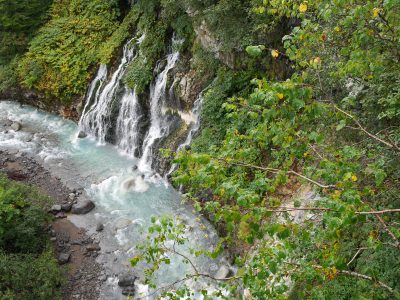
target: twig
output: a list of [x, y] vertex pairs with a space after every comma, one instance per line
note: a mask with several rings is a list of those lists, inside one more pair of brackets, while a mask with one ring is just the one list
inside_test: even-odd
[[400, 151], [400, 147], [399, 147], [395, 144], [388, 142], [382, 139], [366, 130], [361, 124], [354, 116], [347, 112], [339, 108], [338, 106], [334, 105], [333, 106], [334, 108], [348, 117], [353, 120], [361, 131], [362, 131], [370, 137], [383, 144], [389, 147], [398, 151]]
[[369, 215], [367, 214], [378, 215], [388, 213], [400, 213], [400, 209], [386, 209], [388, 210], [374, 211], [369, 211], [355, 212], [355, 214], [362, 215]]
[[363, 247], [361, 248], [359, 248], [356, 253], [352, 258], [347, 264], [348, 267], [357, 257], [360, 253], [362, 251], [367, 249], [369, 248]]
[[399, 241], [390, 229], [389, 229], [384, 221], [380, 215], [375, 215], [375, 217], [379, 220], [382, 225], [384, 229], [394, 241], [395, 242], [394, 246], [398, 248], [400, 248], [400, 243]]
[[367, 280], [374, 282], [378, 284], [382, 287], [386, 289], [391, 293], [395, 293], [394, 292], [393, 288], [390, 287], [384, 283], [369, 276], [355, 272], [351, 271], [342, 270], [338, 273], [341, 274], [351, 276]]
[[[284, 170], [282, 170], [274, 168], [264, 167], [254, 165], [242, 162], [227, 160], [229, 159], [218, 158], [214, 157], [213, 159], [224, 162], [228, 164], [245, 167], [261, 170], [272, 173], [276, 174], [282, 171]], [[296, 176], [300, 177], [309, 182], [322, 188], [329, 189], [337, 188], [336, 185], [326, 185], [313, 180], [295, 171], [291, 170], [287, 171], [283, 171], [288, 174], [292, 174]]]

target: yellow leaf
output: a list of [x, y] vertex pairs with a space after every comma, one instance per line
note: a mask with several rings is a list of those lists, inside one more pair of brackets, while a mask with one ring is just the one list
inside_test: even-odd
[[372, 10], [373, 14], [373, 16], [376, 17], [378, 17], [379, 13], [381, 10], [380, 8], [373, 8], [373, 12]]
[[355, 182], [358, 180], [357, 176], [356, 175], [352, 175], [351, 178], [352, 181]]
[[273, 50], [272, 49], [271, 54], [273, 58], [277, 58], [279, 56], [279, 52], [277, 50]]
[[284, 97], [284, 94], [281, 93], [277, 93], [276, 95], [281, 101]]
[[314, 58], [314, 62], [313, 60], [314, 64], [318, 65], [321, 64], [321, 58], [319, 57]]
[[308, 7], [306, 3], [301, 3], [299, 7], [300, 14], [301, 13], [303, 13], [307, 11]]

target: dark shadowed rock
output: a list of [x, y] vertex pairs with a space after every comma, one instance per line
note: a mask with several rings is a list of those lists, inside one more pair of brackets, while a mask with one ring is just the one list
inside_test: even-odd
[[83, 131], [79, 131], [78, 136], [78, 138], [83, 138], [87, 137], [87, 134]]
[[72, 207], [72, 203], [64, 203], [62, 204], [61, 205], [61, 210], [66, 211], [64, 212], [68, 212], [70, 211]]
[[123, 274], [119, 276], [118, 280], [118, 285], [121, 287], [133, 287], [135, 282], [137, 278], [135, 275], [131, 274]]
[[122, 290], [122, 294], [125, 296], [134, 296], [135, 292], [135, 287], [124, 287]]
[[84, 214], [88, 213], [95, 208], [95, 206], [93, 202], [87, 199], [79, 199], [77, 203], [72, 206], [71, 212], [74, 214]]
[[98, 223], [96, 227], [96, 231], [99, 232], [103, 231], [104, 229], [104, 225], [100, 223]]

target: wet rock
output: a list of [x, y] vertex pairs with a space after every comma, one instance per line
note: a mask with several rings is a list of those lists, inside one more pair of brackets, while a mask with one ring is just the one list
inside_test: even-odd
[[65, 203], [61, 204], [61, 210], [67, 212], [69, 212], [70, 211], [72, 207], [72, 203]]
[[99, 232], [103, 231], [104, 229], [104, 225], [100, 223], [98, 223], [96, 227], [96, 231]]
[[93, 202], [87, 199], [82, 199], [72, 206], [71, 212], [74, 214], [86, 214], [88, 213], [95, 208], [95, 206]]
[[69, 253], [60, 253], [58, 257], [58, 260], [59, 264], [65, 264], [69, 262], [71, 254]]
[[22, 125], [18, 122], [13, 122], [10, 127], [15, 131], [17, 131], [21, 130]]
[[83, 138], [87, 137], [87, 134], [83, 131], [79, 131], [78, 136], [78, 138]]
[[122, 294], [125, 296], [134, 296], [135, 292], [135, 287], [126, 287], [122, 289]]
[[118, 285], [121, 287], [133, 287], [135, 282], [137, 278], [135, 275], [131, 274], [123, 274], [118, 277]]

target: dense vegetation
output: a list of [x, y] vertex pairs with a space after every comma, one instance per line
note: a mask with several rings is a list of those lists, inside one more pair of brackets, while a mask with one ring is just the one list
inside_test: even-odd
[[[400, 35], [399, 4], [395, 1], [253, 1], [252, 13], [264, 18], [265, 23], [253, 29], [274, 32], [277, 25], [289, 19], [294, 25], [279, 44], [250, 45], [245, 49], [250, 57], [266, 61], [265, 57], [288, 61], [294, 74], [284, 81], [267, 73], [251, 81], [254, 90], [240, 80], [250, 73], [231, 72], [220, 74], [206, 94], [202, 118], [203, 130], [190, 151], [184, 151], [174, 160], [181, 165], [173, 181], [178, 185], [184, 185], [198, 210], [211, 217], [224, 235], [219, 247], [212, 253], [195, 249], [193, 254], [215, 256], [228, 247], [236, 253], [235, 263], [240, 267], [237, 276], [221, 283], [221, 288], [230, 291], [229, 299], [240, 290], [246, 299], [395, 299], [400, 297], [398, 279], [400, 275], [398, 209], [400, 202], [398, 165], [400, 136], [399, 125], [399, 43]], [[168, 263], [169, 248], [164, 242], [170, 238], [184, 244], [182, 225], [175, 227], [170, 219], [154, 223], [149, 236], [151, 240], [132, 261], [134, 265], [141, 260], [152, 262], [156, 267], [148, 271], [151, 276], [161, 263]], [[165, 293], [172, 299], [193, 295], [190, 289], [182, 288], [175, 293]], [[313, 193], [311, 200], [302, 192], [305, 186]], [[204, 276], [195, 270], [186, 279]], [[211, 298], [224, 295], [217, 291]]]
[[31, 187], [10, 181], [4, 175], [0, 175], [0, 299], [25, 299], [59, 299], [59, 287], [62, 282], [62, 276], [47, 235], [45, 229], [49, 221], [49, 217], [45, 209], [49, 202], [47, 198], [41, 195]]
[[[232, 251], [239, 270], [230, 280], [217, 281], [231, 296], [240, 294], [247, 299], [394, 299], [400, 298], [400, 233], [399, 222], [400, 190], [399, 186], [400, 120], [400, 3], [395, 0], [314, 0], [310, 1], [292, 0], [159, 0], [137, 1], [128, 12], [121, 10], [117, 1], [60, 0], [52, 3], [47, 14], [46, 5], [17, 6], [21, 1], [15, 1], [15, 8], [33, 23], [25, 28], [6, 14], [0, 18], [2, 32], [16, 43], [0, 48], [0, 93], [21, 87], [34, 89], [55, 102], [67, 103], [84, 94], [86, 86], [99, 63], [112, 64], [127, 38], [144, 36], [123, 80], [140, 94], [147, 92], [157, 62], [165, 55], [173, 37], [181, 39], [180, 52], [189, 60], [189, 68], [195, 71], [195, 78], [205, 89], [201, 132], [189, 150], [184, 150], [174, 158], [179, 167], [173, 178], [175, 185], [183, 185], [198, 211], [212, 219], [222, 236], [219, 246], [211, 253], [194, 248], [193, 254], [215, 257], [227, 249]], [[143, 252], [132, 260], [133, 265], [144, 259], [153, 264], [147, 274], [150, 278], [160, 265], [169, 261], [165, 240], [172, 239], [184, 244], [184, 227], [165, 217], [150, 228], [149, 243], [139, 249]], [[165, 295], [173, 300], [192, 295], [190, 289], [183, 288]], [[203, 47], [199, 34], [208, 35], [209, 47]], [[194, 271], [186, 279], [205, 276]], [[0, 0], [1, 11], [8, 4]], [[23, 35], [21, 41], [9, 36]]]

